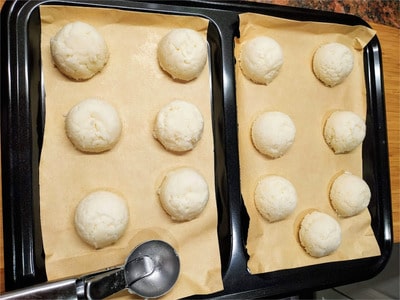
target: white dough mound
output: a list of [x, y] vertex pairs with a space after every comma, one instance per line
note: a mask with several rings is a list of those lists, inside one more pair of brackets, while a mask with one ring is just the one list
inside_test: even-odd
[[202, 136], [204, 124], [203, 117], [200, 111], [194, 104], [180, 100], [175, 100], [163, 107], [158, 113], [154, 124], [153, 135], [166, 149], [171, 151], [182, 152], [191, 150], [195, 147]]
[[187, 81], [197, 78], [203, 70], [207, 60], [207, 44], [201, 34], [194, 30], [185, 28], [171, 30], [167, 35], [163, 37], [159, 43], [157, 51], [158, 59], [161, 68], [172, 76], [172, 78]]
[[365, 137], [366, 133], [366, 127], [365, 123], [362, 118], [353, 112], [349, 111], [335, 111], [330, 115], [325, 124], [324, 129], [324, 137], [326, 142], [333, 151], [337, 154], [350, 152], [360, 145], [363, 141]]
[[188, 221], [198, 217], [205, 207], [209, 198], [209, 191], [207, 182], [202, 175], [192, 168], [182, 167], [169, 172], [164, 179], [158, 191], [160, 201], [162, 206], [174, 221]]
[[84, 241], [97, 249], [105, 247], [114, 243], [122, 236], [128, 224], [129, 216], [128, 207], [124, 199], [113, 193], [106, 191], [96, 191], [82, 199], [76, 208], [75, 213], [75, 227], [78, 234]]
[[314, 53], [313, 60], [313, 70], [316, 77], [327, 86], [332, 87], [339, 84], [345, 80], [351, 72], [353, 68], [354, 63], [354, 59], [352, 51], [346, 46], [342, 44], [333, 42], [323, 45]]
[[345, 217], [349, 217], [354, 216], [360, 213], [365, 210], [368, 206], [371, 198], [371, 193], [368, 184], [361, 178], [350, 173], [346, 172], [336, 178], [331, 187], [330, 192], [330, 197], [332, 205], [337, 212], [339, 216]]
[[57, 68], [66, 76], [75, 80], [86, 80], [92, 77], [97, 73], [101, 71], [107, 62], [109, 57], [109, 53], [107, 45], [101, 34], [92, 26], [83, 22], [77, 22], [69, 23], [62, 28], [50, 41], [50, 49], [53, 60]]
[[240, 55], [240, 66], [244, 75], [255, 83], [269, 85], [278, 74], [283, 62], [283, 53], [281, 47], [274, 39], [265, 36], [261, 36], [248, 41], [242, 47]]
[[262, 216], [270, 222], [282, 220], [289, 216], [295, 209], [297, 204], [297, 194], [295, 189], [291, 182], [281, 176], [269, 175], [259, 181], [256, 187], [254, 197], [256, 208]]
[[257, 117], [255, 121], [253, 122], [251, 132], [252, 141], [255, 147], [259, 152], [272, 158], [277, 158], [283, 156], [290, 148], [294, 141], [296, 133], [296, 128], [290, 117], [282, 112], [275, 111], [273, 112], [266, 112]]
[[321, 257], [326, 256], [334, 252], [341, 244], [341, 228], [338, 222], [333, 217], [321, 212], [315, 211], [306, 215], [302, 220], [299, 232], [299, 236], [301, 244], [309, 255], [316, 257]]
[[68, 113], [65, 120], [65, 129], [68, 137], [75, 147], [81, 151], [86, 152], [99, 153], [110, 149], [118, 142], [122, 129], [122, 125], [118, 113], [112, 105], [102, 100], [96, 99], [87, 99], [75, 105]]

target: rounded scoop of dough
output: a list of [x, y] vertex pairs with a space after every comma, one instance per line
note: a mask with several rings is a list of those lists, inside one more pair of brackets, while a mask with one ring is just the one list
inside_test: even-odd
[[360, 213], [368, 207], [371, 197], [371, 193], [368, 184], [361, 178], [350, 173], [346, 172], [336, 178], [331, 187], [330, 192], [330, 197], [332, 205], [337, 212], [339, 216], [345, 217], [349, 217], [354, 216]]
[[325, 124], [324, 129], [324, 137], [326, 142], [329, 146], [336, 154], [349, 152], [353, 150], [362, 143], [365, 137], [366, 131], [366, 126], [364, 121], [356, 114], [350, 111], [335, 111], [330, 115]]
[[283, 63], [283, 53], [279, 44], [273, 39], [269, 37], [263, 36], [261, 37], [257, 37], [244, 43], [240, 55], [240, 66], [244, 75], [249, 79], [258, 84], [270, 84], [274, 78], [278, 75], [280, 69]]
[[313, 59], [313, 70], [316, 77], [327, 86], [332, 87], [339, 84], [345, 80], [351, 72], [353, 68], [354, 63], [354, 59], [352, 51], [346, 46], [342, 44], [338, 43], [328, 43], [318, 48], [314, 54]]
[[194, 30], [186, 28], [172, 30], [160, 40], [157, 51], [158, 59], [161, 68], [171, 75], [174, 78], [186, 81], [192, 80], [198, 77], [204, 68], [207, 60], [207, 47], [206, 42], [200, 33]]
[[295, 125], [289, 116], [281, 112], [274, 111], [276, 112], [266, 112], [257, 117], [257, 119], [253, 122], [251, 132], [252, 141], [255, 147], [259, 152], [272, 158], [277, 158], [283, 156], [289, 149], [294, 142], [296, 131]]
[[75, 211], [75, 227], [78, 234], [84, 241], [97, 249], [105, 247], [112, 244], [118, 240], [123, 234], [128, 225], [129, 215], [128, 207], [124, 199], [114, 193], [106, 191], [97, 191], [88, 195], [80, 201]]
[[269, 175], [259, 181], [256, 187], [254, 197], [256, 208], [262, 216], [270, 222], [278, 221], [286, 218], [295, 210], [297, 203], [297, 194], [295, 189], [291, 182], [281, 176]]
[[86, 23], [77, 21], [77, 22], [69, 23], [59, 30], [55, 36], [50, 39], [50, 49], [53, 60], [57, 68], [66, 76], [75, 80], [86, 80], [92, 77], [97, 73], [101, 71], [107, 62], [109, 57], [109, 53], [107, 45], [101, 34], [92, 26]]
[[163, 107], [158, 113], [154, 124], [153, 135], [167, 150], [181, 152], [192, 150], [195, 147], [202, 136], [204, 124], [203, 117], [200, 111], [194, 104], [180, 100], [175, 100]]
[[189, 221], [199, 216], [204, 209], [209, 199], [209, 195], [208, 184], [202, 175], [192, 168], [183, 167], [169, 172], [165, 177], [158, 191], [160, 201], [162, 206], [174, 221]]
[[68, 113], [65, 120], [65, 129], [68, 137], [75, 147], [81, 151], [99, 153], [111, 149], [118, 141], [121, 133], [122, 127], [118, 112], [115, 109], [112, 105], [102, 100], [96, 99], [87, 99], [74, 106]]
[[306, 215], [303, 219], [300, 226], [299, 235], [300, 241], [307, 253], [314, 257], [321, 257], [326, 256], [334, 252], [341, 244], [341, 229], [339, 224], [333, 217], [321, 212], [315, 211]]

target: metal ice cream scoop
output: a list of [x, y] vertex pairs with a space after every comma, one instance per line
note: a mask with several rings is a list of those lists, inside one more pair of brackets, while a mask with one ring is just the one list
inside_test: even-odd
[[112, 295], [126, 288], [130, 293], [138, 295], [145, 298], [157, 298], [167, 293], [174, 285], [177, 280], [180, 269], [180, 263], [178, 255], [170, 245], [160, 240], [153, 240], [144, 243], [136, 247], [127, 258], [124, 265], [111, 268], [77, 278], [68, 279], [36, 285], [1, 295], [0, 299], [20, 299], [26, 297], [38, 299], [102, 299]]

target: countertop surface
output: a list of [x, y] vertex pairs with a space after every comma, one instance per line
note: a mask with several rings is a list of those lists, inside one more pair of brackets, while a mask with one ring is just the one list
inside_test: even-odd
[[[342, 13], [349, 13], [359, 16], [369, 23], [371, 27], [377, 31], [377, 35], [381, 45], [383, 65], [388, 139], [390, 172], [393, 225], [394, 242], [400, 242], [400, 179], [399, 175], [400, 157], [400, 77], [400, 56], [399, 49], [400, 43], [399, 4], [398, 0], [309, 0], [261, 0], [253, 2], [261, 2], [282, 5], [311, 8]], [[4, 267], [3, 234], [2, 225], [0, 225], [0, 293], [4, 292]], [[6, 0], [0, 0], [0, 6], [1, 8]], [[2, 210], [0, 205], [0, 220], [2, 220]]]

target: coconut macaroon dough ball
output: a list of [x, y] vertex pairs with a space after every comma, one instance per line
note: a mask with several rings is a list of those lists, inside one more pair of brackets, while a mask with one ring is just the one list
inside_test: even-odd
[[171, 75], [173, 79], [178, 79], [186, 81], [192, 80], [198, 77], [204, 68], [207, 60], [207, 47], [206, 42], [202, 35], [193, 29], [183, 28], [171, 30], [169, 33], [162, 38], [158, 45], [157, 54], [159, 63], [162, 69]]
[[75, 105], [68, 113], [65, 120], [65, 128], [67, 136], [76, 148], [81, 151], [86, 152], [99, 153], [111, 149], [119, 140], [122, 129], [121, 121], [118, 113], [112, 105], [102, 100], [96, 99], [87, 99]]
[[368, 206], [371, 198], [371, 193], [368, 185], [363, 179], [348, 172], [346, 172], [336, 178], [333, 183], [330, 189], [330, 198], [333, 208], [335, 209], [339, 216], [345, 217], [349, 217], [354, 216], [360, 213], [365, 210]]
[[365, 137], [366, 133], [366, 127], [365, 123], [362, 118], [353, 112], [349, 111], [335, 111], [330, 115], [325, 124], [324, 129], [323, 135], [325, 140], [328, 145], [336, 154], [345, 153], [349, 152], [353, 150], [362, 143]]
[[81, 200], [76, 208], [74, 220], [77, 233], [84, 241], [97, 249], [105, 247], [114, 243], [122, 236], [128, 224], [129, 218], [129, 209], [124, 199], [117, 195], [111, 192], [102, 190], [91, 193]]
[[162, 108], [157, 114], [153, 130], [153, 135], [166, 149], [171, 151], [182, 152], [191, 150], [195, 147], [202, 136], [204, 125], [203, 117], [196, 105], [182, 100], [174, 100]]
[[339, 43], [334, 42], [323, 45], [315, 51], [313, 58], [313, 63], [312, 65], [315, 76], [322, 82], [327, 86], [332, 87], [337, 85], [344, 81], [351, 72], [353, 68], [354, 62], [354, 57], [351, 49], [344, 45]]
[[266, 85], [272, 82], [272, 81], [278, 74], [283, 62], [283, 52], [279, 44], [272, 38], [264, 36], [260, 36], [248, 41], [243, 44], [240, 54], [240, 66], [243, 73], [247, 78], [256, 83]]
[[272, 158], [277, 158], [283, 156], [290, 148], [294, 141], [296, 132], [296, 128], [291, 118], [282, 112], [274, 111], [272, 112], [266, 112], [257, 117], [255, 121], [252, 123], [251, 134], [253, 144], [259, 152]]
[[53, 60], [57, 68], [66, 76], [75, 80], [86, 80], [92, 77], [97, 73], [101, 71], [107, 62], [109, 57], [109, 53], [107, 45], [101, 34], [92, 26], [86, 23], [77, 21], [78, 22], [69, 23], [59, 30], [55, 36], [50, 39], [50, 49]]
[[280, 176], [270, 175], [261, 179], [257, 184], [254, 195], [255, 206], [261, 215], [270, 222], [278, 221], [286, 218], [295, 210], [297, 203], [297, 194], [294, 187], [290, 181]]
[[174, 221], [188, 221], [194, 219], [199, 216], [206, 206], [209, 198], [209, 191], [207, 182], [201, 174], [192, 168], [182, 167], [171, 171], [166, 175], [158, 191], [159, 199], [163, 208], [170, 216]]
[[317, 211], [313, 211], [304, 217], [300, 225], [299, 234], [300, 243], [308, 254], [314, 257], [321, 257], [326, 256], [334, 252], [341, 244], [341, 228], [338, 222], [332, 217], [327, 214]]

